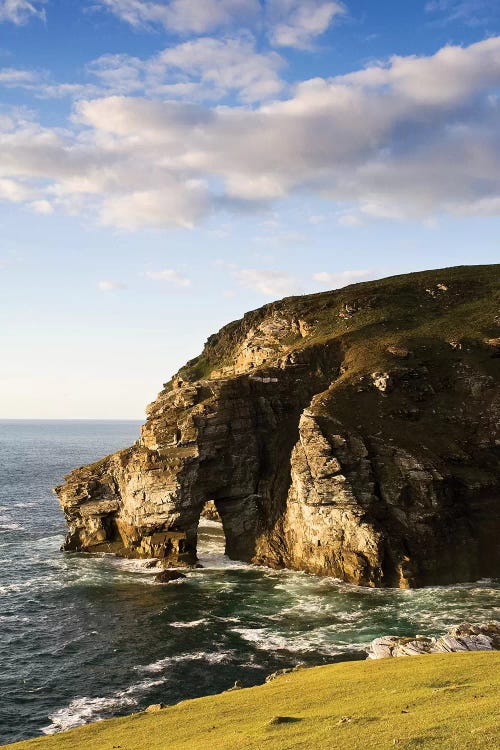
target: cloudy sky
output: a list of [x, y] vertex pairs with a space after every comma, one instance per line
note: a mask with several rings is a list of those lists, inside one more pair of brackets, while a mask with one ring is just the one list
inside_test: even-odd
[[274, 298], [326, 289], [384, 275], [455, 264], [500, 262], [500, 4], [489, 0], [133, 0], [0, 0], [0, 418], [142, 418], [144, 407], [179, 366], [199, 352], [207, 336], [223, 324]]

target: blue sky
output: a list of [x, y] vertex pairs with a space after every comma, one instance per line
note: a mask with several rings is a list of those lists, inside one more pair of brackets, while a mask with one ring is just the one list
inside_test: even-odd
[[144, 407], [179, 366], [198, 353], [208, 335], [247, 310], [284, 295], [317, 291], [388, 274], [457, 264], [498, 262], [500, 198], [500, 5], [487, 0], [344, 0], [168, 0], [0, 0], [0, 418], [142, 418]]

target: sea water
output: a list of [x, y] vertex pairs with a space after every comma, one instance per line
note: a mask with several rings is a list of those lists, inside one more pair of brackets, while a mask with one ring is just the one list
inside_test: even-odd
[[357, 588], [332, 579], [287, 571], [276, 571], [230, 561], [224, 557], [224, 537], [219, 524], [206, 521], [200, 530], [200, 558], [204, 568], [189, 571], [186, 578], [164, 586], [154, 582], [155, 571], [147, 568], [145, 562], [59, 552], [65, 531], [63, 515], [51, 490], [70, 470], [134, 442], [139, 432], [139, 422], [67, 422], [0, 421], [0, 743], [53, 733], [88, 722], [137, 711], [153, 703], [169, 703], [226, 690], [238, 680], [245, 686], [263, 682], [268, 673], [300, 663], [315, 665], [339, 660], [363, 658], [369, 640], [384, 634], [440, 634], [463, 620], [483, 621], [499, 616], [500, 581], [483, 580], [471, 584], [406, 591]]

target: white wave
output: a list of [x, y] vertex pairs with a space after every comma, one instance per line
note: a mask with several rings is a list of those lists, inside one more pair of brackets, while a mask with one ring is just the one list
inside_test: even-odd
[[142, 696], [154, 687], [164, 684], [164, 679], [151, 680], [149, 679], [133, 685], [124, 690], [118, 691], [107, 697], [97, 698], [82, 697], [72, 700], [69, 705], [48, 716], [52, 723], [40, 730], [45, 734], [50, 735], [85, 724], [97, 721], [110, 716], [117, 711], [123, 708], [130, 708], [136, 706]]
[[33, 548], [38, 548], [42, 550], [53, 549], [58, 552], [65, 538], [61, 535], [50, 535], [52, 536], [43, 537], [33, 542]]
[[223, 527], [221, 522], [205, 518], [201, 518], [198, 529], [201, 533], [205, 528], [210, 529], [219, 529], [223, 534]]
[[113, 566], [120, 570], [127, 572], [135, 573], [139, 572], [148, 575], [156, 575], [160, 570], [156, 567], [151, 567], [152, 563], [157, 561], [154, 559], [132, 559], [122, 558], [112, 555], [107, 555], [106, 557]]
[[340, 609], [337, 601], [323, 601], [319, 598], [313, 597], [310, 600], [306, 597], [296, 603], [284, 608], [269, 616], [266, 619], [277, 622], [289, 620], [299, 620], [306, 622], [320, 618], [324, 621], [328, 618], [332, 625], [341, 623], [349, 625], [363, 621], [368, 616], [365, 611], [358, 609]]
[[233, 651], [213, 652], [207, 652], [201, 651], [192, 653], [172, 655], [159, 660], [148, 665], [136, 666], [134, 670], [145, 673], [158, 673], [163, 672], [166, 668], [172, 664], [183, 662], [200, 661], [211, 664], [219, 664], [230, 660], [233, 655]]
[[21, 623], [29, 623], [32, 619], [28, 617], [24, 617], [16, 615], [0, 615], [0, 623], [5, 623], [9, 624], [14, 623], [18, 624]]
[[25, 527], [20, 524], [16, 523], [3, 523], [1, 524], [0, 525], [0, 531], [25, 531]]
[[4, 585], [0, 587], [0, 595], [5, 595], [13, 593], [19, 593], [28, 589], [32, 589], [33, 581], [26, 581], [24, 582], [17, 582]]
[[363, 650], [367, 643], [352, 643], [335, 638], [335, 633], [333, 627], [328, 626], [299, 634], [281, 634], [274, 632], [269, 628], [233, 628], [232, 632], [239, 634], [243, 639], [254, 644], [259, 650], [268, 651], [286, 651], [292, 653], [315, 653], [330, 656], [341, 654], [347, 651]]
[[231, 569], [238, 570], [250, 568], [252, 566], [244, 562], [232, 560], [224, 554], [218, 554], [207, 552], [198, 553], [198, 559], [204, 570], [220, 570]]
[[225, 538], [223, 528], [220, 522], [213, 521], [206, 519], [201, 519], [198, 529], [198, 535], [197, 552], [198, 558], [203, 568], [210, 570], [237, 569], [249, 567], [246, 563], [231, 560], [225, 553]]

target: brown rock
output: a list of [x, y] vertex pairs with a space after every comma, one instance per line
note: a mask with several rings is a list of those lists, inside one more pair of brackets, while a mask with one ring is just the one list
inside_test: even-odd
[[213, 521], [218, 522], [222, 521], [220, 515], [213, 501], [208, 501], [205, 505], [201, 513], [201, 517]]
[[184, 574], [179, 571], [171, 570], [165, 570], [155, 576], [155, 582], [162, 583], [168, 583], [177, 580], [187, 578]]
[[397, 358], [403, 359], [407, 359], [410, 355], [410, 351], [406, 347], [394, 345], [392, 345], [387, 348], [387, 352], [393, 356]]

